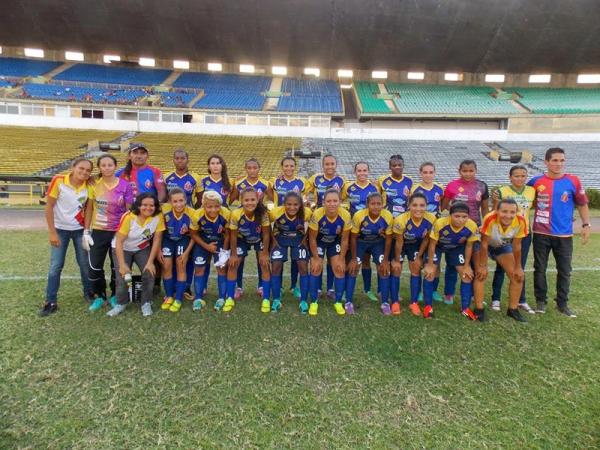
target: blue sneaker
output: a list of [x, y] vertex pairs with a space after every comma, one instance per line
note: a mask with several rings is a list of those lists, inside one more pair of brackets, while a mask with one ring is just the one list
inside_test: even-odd
[[193, 308], [192, 306], [193, 311], [200, 311], [204, 306], [205, 308], [206, 303], [204, 300], [199, 298], [200, 299], [195, 299], [193, 303]]
[[433, 300], [433, 301], [437, 302], [441, 302], [445, 299], [436, 291], [434, 291], [432, 296]]
[[[105, 303], [105, 301], [102, 297], [98, 297], [96, 298], [95, 298], [91, 305], [89, 307], [89, 312], [93, 312], [97, 311], [103, 307]], [[114, 307], [116, 305], [110, 305]]]
[[279, 312], [282, 306], [280, 299], [274, 299], [271, 304], [271, 312]]
[[453, 303], [454, 296], [452, 295], [445, 295], [444, 298], [444, 304], [448, 305], [452, 305]]
[[307, 302], [305, 301], [301, 301], [299, 305], [300, 311], [302, 314], [306, 314], [308, 312], [309, 306]]
[[214, 306], [214, 308], [216, 311], [220, 311], [223, 307], [225, 303], [225, 300], [221, 298], [218, 298]]
[[115, 307], [118, 304], [117, 299], [115, 295], [114, 295], [110, 297], [109, 302], [109, 303], [111, 307]]
[[296, 298], [300, 298], [301, 296], [301, 292], [299, 287], [294, 287], [292, 291], [293, 296]]

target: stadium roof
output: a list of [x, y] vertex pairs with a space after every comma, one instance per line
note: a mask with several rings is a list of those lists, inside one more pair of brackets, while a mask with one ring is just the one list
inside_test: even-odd
[[0, 45], [85, 51], [91, 53], [116, 53], [125, 56], [149, 56], [168, 59], [178, 58], [196, 61], [212, 61], [305, 67], [368, 69], [486, 72], [496, 70], [514, 73], [525, 73], [537, 70], [570, 73], [599, 69], [600, 65], [600, 3], [596, 0], [397, 0], [223, 0], [213, 1], [191, 0], [50, 0], [42, 2], [34, 0], [8, 0], [3, 2], [0, 18]]

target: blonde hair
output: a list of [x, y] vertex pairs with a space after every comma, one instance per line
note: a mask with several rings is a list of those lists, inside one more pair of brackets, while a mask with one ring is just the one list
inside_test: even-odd
[[222, 198], [220, 194], [218, 192], [214, 191], [206, 191], [203, 193], [202, 200], [202, 204], [205, 204], [206, 201], [212, 200], [213, 201], [217, 201], [221, 206], [222, 204]]

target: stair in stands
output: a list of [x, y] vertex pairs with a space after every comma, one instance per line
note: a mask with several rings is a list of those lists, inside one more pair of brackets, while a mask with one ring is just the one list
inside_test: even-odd
[[43, 77], [49, 80], [50, 80], [55, 76], [59, 74], [73, 66], [76, 63], [68, 62], [70, 63], [65, 63], [44, 74]]

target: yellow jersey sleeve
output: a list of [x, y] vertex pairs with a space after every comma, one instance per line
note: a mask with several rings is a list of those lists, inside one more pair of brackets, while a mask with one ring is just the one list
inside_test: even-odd
[[363, 210], [357, 211], [354, 215], [352, 219], [352, 233], [357, 234], [361, 233], [360, 232], [361, 224], [366, 214], [364, 213], [368, 213], [368, 210], [364, 209]]
[[394, 219], [392, 214], [387, 210], [382, 210], [381, 215], [384, 219], [386, 222], [387, 226], [385, 232], [386, 235], [392, 235], [393, 233], [393, 229]]
[[400, 235], [404, 233], [408, 219], [410, 217], [408, 212], [406, 212], [401, 214], [394, 219], [393, 226], [393, 232]]
[[239, 208], [231, 212], [229, 223], [229, 229], [232, 230], [237, 230], [238, 228], [238, 223], [241, 217], [242, 212], [243, 214], [243, 208]]
[[440, 218], [435, 221], [431, 231], [430, 234], [430, 238], [435, 240], [438, 241], [439, 239], [439, 233], [442, 228], [447, 225], [448, 221], [448, 217], [443, 217], [445, 218]]
[[156, 232], [161, 232], [166, 230], [165, 221], [164, 222], [164, 217], [161, 213], [159, 216], [159, 220], [157, 225]]
[[225, 218], [226, 222], [226, 227], [229, 228], [229, 223], [231, 215], [231, 211], [227, 208], [222, 206], [220, 210], [220, 215]]
[[57, 199], [59, 194], [59, 189], [60, 185], [64, 183], [64, 176], [62, 175], [56, 175], [52, 180], [49, 189], [47, 193], [47, 197]]
[[271, 221], [272, 222], [276, 221], [279, 218], [285, 213], [285, 207], [281, 206], [277, 206], [269, 211], [269, 217]]
[[316, 231], [318, 231], [319, 227], [318, 223], [320, 219], [324, 216], [325, 212], [324, 208], [317, 208], [313, 213], [309, 222], [309, 229]]
[[338, 208], [338, 213], [342, 219], [343, 219], [344, 223], [343, 231], [350, 231], [352, 228], [352, 220], [349, 212], [342, 208]]
[[310, 178], [306, 180], [305, 186], [305, 190], [304, 191], [306, 194], [313, 193], [315, 186], [315, 180], [317, 175], [315, 174], [310, 177]]
[[120, 235], [126, 236], [128, 235], [131, 228], [131, 222], [133, 219], [134, 221], [137, 216], [130, 212], [127, 212], [122, 216], [117, 233], [122, 234]]
[[468, 219], [467, 223], [465, 225], [472, 233], [472, 234], [467, 240], [467, 242], [476, 242], [480, 240], [480, 238], [477, 225], [472, 219]]
[[307, 207], [304, 207], [304, 218], [305, 222], [309, 222], [311, 218], [312, 214], [313, 214], [311, 209]]

